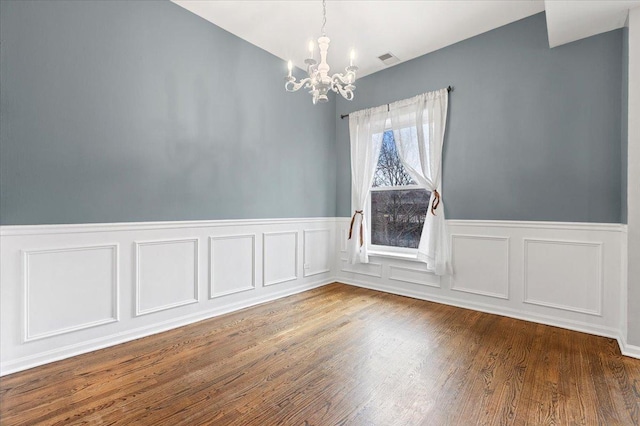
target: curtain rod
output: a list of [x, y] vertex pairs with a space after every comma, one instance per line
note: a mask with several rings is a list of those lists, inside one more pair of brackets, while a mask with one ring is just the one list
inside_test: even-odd
[[[344, 114], [339, 116], [341, 117], [339, 118], [343, 119], [349, 117], [349, 114]], [[451, 86], [448, 86], [447, 88], [447, 92], [450, 92], [454, 90], [455, 89]], [[387, 104], [388, 109], [389, 108], [389, 104]]]

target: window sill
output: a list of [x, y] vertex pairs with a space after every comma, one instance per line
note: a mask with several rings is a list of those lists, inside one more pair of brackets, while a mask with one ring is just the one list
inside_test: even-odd
[[375, 250], [369, 250], [368, 252], [369, 256], [375, 257], [388, 258], [392, 259], [409, 261], [414, 262], [421, 262], [416, 258], [416, 254], [396, 252], [389, 251]]

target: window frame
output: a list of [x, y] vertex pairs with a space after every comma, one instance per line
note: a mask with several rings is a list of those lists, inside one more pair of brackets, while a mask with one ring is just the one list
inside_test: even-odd
[[[400, 258], [406, 260], [413, 260], [417, 261], [416, 256], [417, 258], [418, 248], [412, 248], [392, 246], [378, 245], [372, 243], [372, 222], [371, 215], [372, 211], [371, 204], [371, 196], [372, 192], [394, 191], [403, 190], [420, 190], [429, 191], [415, 184], [410, 185], [392, 186], [385, 186], [371, 187], [368, 192], [366, 204], [366, 218], [368, 226], [366, 231], [368, 235], [367, 242], [367, 250], [370, 255], [381, 257]], [[383, 133], [394, 130], [388, 124]], [[394, 144], [396, 143], [394, 136]]]

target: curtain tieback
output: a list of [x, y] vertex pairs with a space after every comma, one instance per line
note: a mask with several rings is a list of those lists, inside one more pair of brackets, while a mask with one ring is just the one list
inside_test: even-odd
[[435, 211], [438, 207], [440, 203], [440, 195], [438, 191], [434, 189], [433, 193], [434, 195], [434, 199], [432, 203], [431, 209], [431, 213], [435, 216]]
[[361, 247], [364, 243], [364, 239], [363, 220], [364, 219], [363, 210], [356, 210], [352, 217], [350, 225], [349, 235], [348, 239], [352, 239], [353, 228], [356, 216], [356, 215], [361, 214], [362, 218], [360, 226], [360, 245]]

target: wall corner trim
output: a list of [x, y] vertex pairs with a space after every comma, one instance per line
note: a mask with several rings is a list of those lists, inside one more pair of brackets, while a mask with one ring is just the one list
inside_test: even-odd
[[620, 348], [621, 353], [626, 356], [634, 358], [640, 359], [640, 346], [628, 344], [624, 335], [621, 333], [617, 338], [618, 344]]

